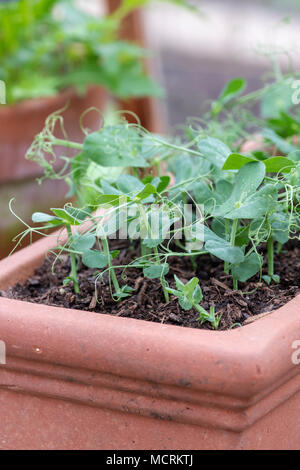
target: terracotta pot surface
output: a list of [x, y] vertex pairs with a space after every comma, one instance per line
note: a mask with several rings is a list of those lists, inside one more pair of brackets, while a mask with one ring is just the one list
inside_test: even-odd
[[[244, 327], [224, 332], [213, 332], [154, 323], [0, 298], [0, 338], [6, 345], [6, 363], [0, 366], [0, 447], [4, 449], [250, 449], [300, 449], [300, 365], [293, 364], [292, 355], [296, 353], [295, 341], [300, 340], [300, 295], [279, 310]], [[0, 288], [4, 289], [18, 281], [24, 281], [43, 260], [47, 249], [55, 244], [54, 237], [39, 241], [0, 263]]]
[[[52, 113], [62, 108], [69, 102], [67, 110], [63, 113], [65, 128], [70, 139], [76, 141], [82, 141], [84, 136], [80, 128], [79, 120], [82, 113], [87, 109], [93, 106], [103, 110], [106, 102], [107, 95], [104, 89], [100, 87], [92, 86], [88, 90], [86, 95], [82, 97], [76, 94], [75, 90], [71, 89], [52, 97], [30, 100], [9, 106], [0, 106], [0, 182], [4, 182], [23, 179], [30, 177], [39, 175], [41, 170], [38, 166], [24, 158], [26, 152], [32, 143], [35, 137], [43, 128], [46, 118]], [[99, 115], [94, 112], [89, 112], [84, 119], [84, 126], [92, 130], [99, 129]], [[57, 136], [62, 136], [58, 131]]]

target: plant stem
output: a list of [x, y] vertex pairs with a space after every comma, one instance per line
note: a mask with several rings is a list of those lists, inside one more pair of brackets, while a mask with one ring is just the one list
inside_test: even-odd
[[[170, 302], [169, 301], [169, 294], [167, 290], [166, 291], [167, 284], [164, 275], [162, 275], [161, 278], [161, 283], [165, 299], [166, 303]], [[156, 260], [157, 263], [160, 264], [160, 259], [157, 247], [155, 247], [154, 250], [154, 252]]]
[[107, 238], [102, 238], [101, 240], [102, 242], [104, 254], [107, 256], [109, 269], [109, 273], [111, 277], [112, 282], [114, 287], [115, 292], [117, 295], [119, 291], [120, 293], [120, 287], [117, 278], [116, 274], [113, 267], [112, 266], [110, 255], [109, 247], [108, 243]]
[[274, 241], [272, 236], [270, 236], [267, 243], [268, 264], [268, 275], [272, 278], [274, 274]]
[[60, 139], [53, 137], [52, 136], [51, 141], [53, 145], [62, 146], [69, 148], [73, 148], [75, 149], [82, 150], [83, 148], [83, 144], [78, 143], [61, 139]]
[[157, 159], [154, 163], [157, 173], [158, 178], [159, 177], [161, 176], [161, 172], [160, 161], [158, 160]]
[[[239, 220], [240, 219], [235, 219], [233, 222], [231, 232], [230, 244], [233, 248], [235, 245], [235, 240], [238, 226]], [[233, 276], [233, 288], [234, 290], [238, 290], [238, 283], [237, 279]]]
[[[145, 212], [144, 208], [141, 203], [139, 206], [140, 214], [141, 214], [147, 231], [147, 235], [152, 239], [154, 238], [154, 235], [149, 224], [146, 213]], [[167, 285], [166, 280], [165, 282], [165, 278], [162, 274], [161, 279], [161, 283], [166, 303], [170, 302], [169, 301], [169, 294], [166, 289]], [[160, 264], [160, 259], [157, 247], [154, 247], [153, 252], [154, 250], [155, 258], [157, 263]]]
[[[228, 240], [229, 234], [229, 219], [225, 219], [225, 236], [226, 240]], [[225, 274], [229, 274], [229, 263], [230, 262], [226, 261], [224, 263], [224, 270]]]
[[[74, 290], [77, 295], [80, 292], [77, 277], [77, 272], [76, 257], [75, 253], [71, 252], [70, 251], [71, 269], [71, 277], [73, 281], [74, 286]], [[66, 225], [66, 228], [68, 236], [69, 242], [71, 242], [72, 236], [72, 232], [71, 227], [70, 225]]]
[[231, 235], [230, 242], [231, 246], [235, 246], [235, 242], [236, 234], [238, 226], [239, 221], [240, 220], [237, 219], [233, 220], [231, 231]]

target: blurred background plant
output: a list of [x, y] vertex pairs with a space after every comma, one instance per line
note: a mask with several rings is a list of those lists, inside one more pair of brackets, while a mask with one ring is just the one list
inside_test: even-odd
[[0, 76], [9, 85], [7, 89], [7, 103], [10, 104], [21, 100], [53, 95], [70, 86], [75, 86], [81, 93], [85, 92], [87, 85], [98, 84], [103, 86], [119, 97], [140, 96], [161, 94], [161, 89], [145, 72], [141, 59], [148, 53], [136, 44], [118, 39], [118, 30], [122, 20], [130, 11], [146, 2], [142, 0], [125, 0], [114, 14], [100, 18], [93, 16], [80, 8], [73, 0], [20, 0], [0, 5], [0, 53], [1, 57]]

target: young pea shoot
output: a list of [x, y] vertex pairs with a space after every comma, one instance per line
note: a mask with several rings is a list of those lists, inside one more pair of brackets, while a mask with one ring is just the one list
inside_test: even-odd
[[189, 281], [185, 285], [175, 274], [174, 276], [176, 286], [176, 290], [169, 287], [167, 288], [168, 292], [178, 298], [179, 303], [182, 309], [186, 310], [190, 310], [194, 308], [199, 314], [198, 320], [202, 323], [206, 322], [206, 321], [210, 322], [214, 329], [218, 329], [221, 317], [215, 315], [215, 311], [214, 306], [210, 306], [210, 310], [208, 313], [200, 304], [203, 298], [202, 288], [200, 287], [198, 278], [194, 277]]

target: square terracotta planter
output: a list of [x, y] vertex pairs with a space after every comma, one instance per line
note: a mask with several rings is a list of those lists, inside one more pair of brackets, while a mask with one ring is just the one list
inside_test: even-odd
[[[42, 305], [0, 298], [0, 340], [6, 344], [6, 364], [0, 365], [0, 448], [5, 449], [214, 449], [300, 449], [300, 367], [297, 363], [300, 334], [300, 295], [286, 305], [273, 313], [246, 326], [225, 332], [204, 331]], [[0, 288], [4, 289], [18, 281], [25, 280], [42, 261], [48, 248], [54, 244], [54, 240], [43, 239], [0, 263]]]

